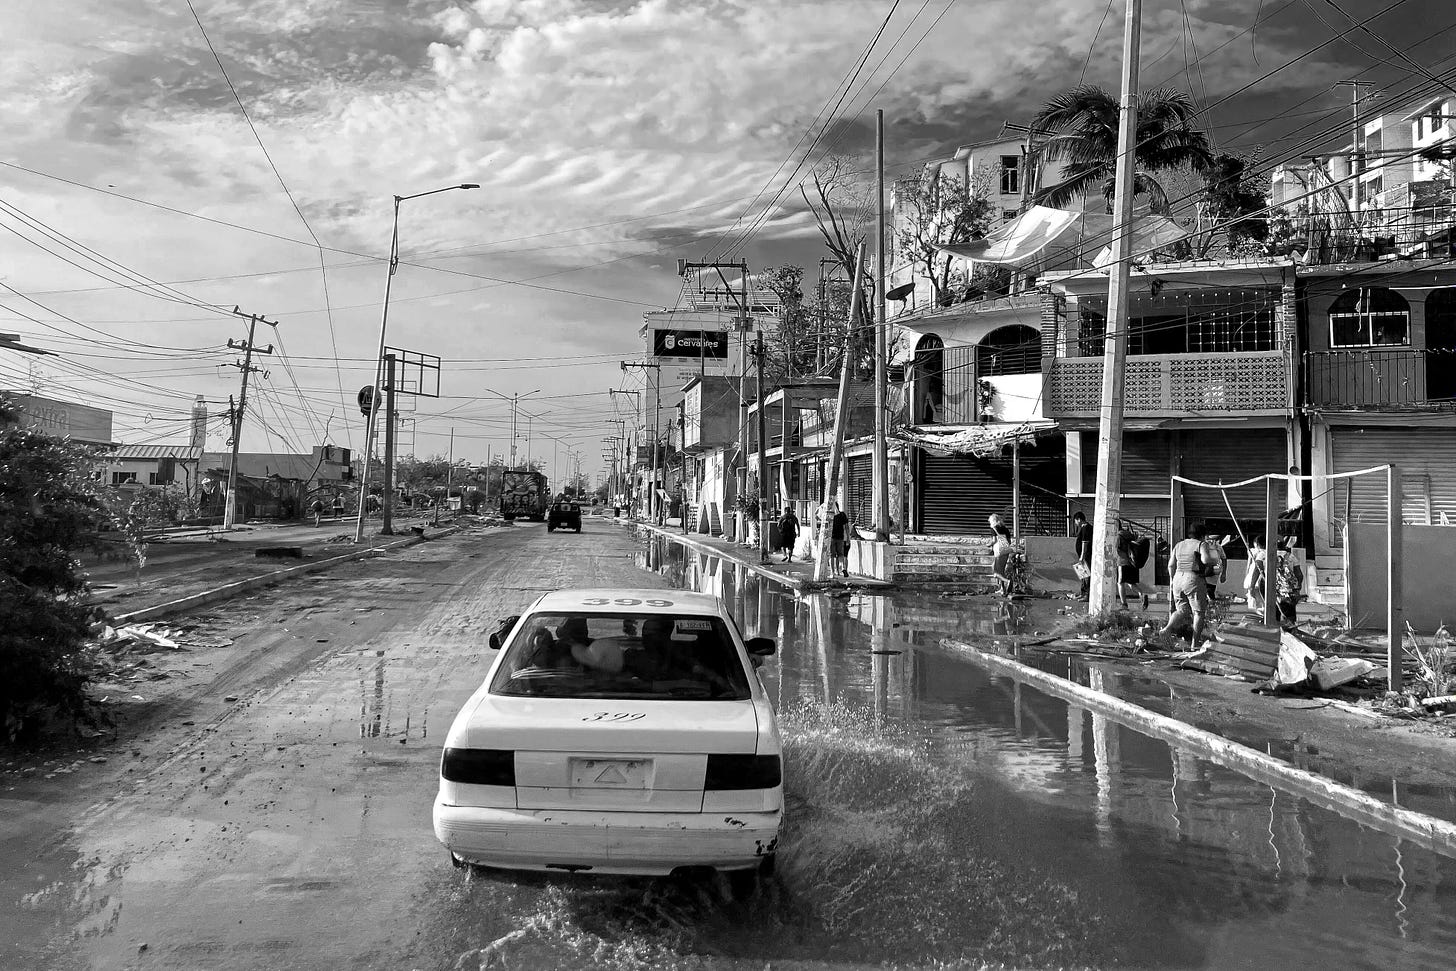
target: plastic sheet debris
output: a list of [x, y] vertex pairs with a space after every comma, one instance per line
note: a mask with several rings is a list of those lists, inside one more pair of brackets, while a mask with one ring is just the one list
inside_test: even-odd
[[1319, 660], [1319, 656], [1303, 641], [1288, 631], [1280, 631], [1280, 647], [1274, 680], [1277, 685], [1288, 686], [1302, 684], [1309, 680], [1311, 666]]

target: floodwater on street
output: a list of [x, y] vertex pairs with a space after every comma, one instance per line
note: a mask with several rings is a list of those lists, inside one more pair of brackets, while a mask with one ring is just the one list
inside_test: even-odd
[[[92, 757], [0, 776], [0, 970], [271, 971], [474, 971], [478, 968], [732, 971], [929, 968], [1446, 968], [1456, 943], [1456, 864], [988, 671], [938, 645], [947, 634], [982, 643], [1027, 636], [1013, 606], [951, 595], [794, 594], [738, 565], [591, 518], [579, 536], [527, 526], [454, 536], [318, 574], [183, 618], [190, 647], [167, 655], [173, 675], [128, 684], [153, 721]], [[746, 634], [775, 637], [781, 649], [761, 670], [784, 727], [786, 812], [775, 876], [747, 900], [734, 900], [726, 880], [495, 874], [452, 868], [430, 827], [443, 732], [493, 662], [484, 635], [546, 590], [602, 586], [688, 587], [722, 595]], [[1186, 699], [1132, 670], [1050, 654], [1042, 666], [1166, 712], [1191, 718]], [[1388, 800], [1456, 818], [1451, 791], [1392, 784], [1373, 769], [1354, 782]], [[1229, 735], [1292, 757], [1251, 728]]]
[[[1020, 633], [1016, 605], [927, 594], [796, 594], [738, 565], [652, 537], [639, 560], [677, 585], [724, 596], [747, 635], [772, 636], [780, 641], [779, 663], [764, 672], [789, 729], [788, 775], [825, 770], [824, 745], [858, 747], [868, 770], [892, 785], [837, 806], [847, 789], [812, 778], [808, 806], [791, 804], [791, 836], [783, 850], [790, 872], [811, 864], [795, 856], [833, 858], [841, 842], [845, 865], [872, 875], [863, 897], [847, 904], [868, 927], [862, 947], [882, 939], [878, 920], [910, 920], [918, 901], [931, 922], [944, 894], [960, 893], [960, 870], [1005, 870], [1013, 892], [1037, 895], [1032, 910], [1057, 909], [1077, 927], [1048, 926], [1049, 933], [1085, 933], [1095, 945], [1082, 959], [1161, 967], [1449, 967], [1456, 948], [1456, 863], [1323, 809], [949, 654], [938, 643], [945, 636], [1008, 644]], [[1064, 655], [1049, 655], [1030, 663], [1165, 713], [1176, 713], [1177, 700], [1164, 684]], [[1346, 782], [1421, 812], [1456, 819], [1456, 792], [1395, 783], [1373, 771]], [[901, 863], [890, 835], [895, 830], [936, 845], [932, 871]], [[1227, 735], [1297, 762], [1296, 752], [1251, 730]], [[1038, 964], [1037, 954], [1023, 954], [1012, 963]], [[883, 958], [916, 960], [904, 952]]]

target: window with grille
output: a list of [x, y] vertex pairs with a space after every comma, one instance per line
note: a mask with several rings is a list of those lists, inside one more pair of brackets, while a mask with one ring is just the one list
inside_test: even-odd
[[1000, 159], [1000, 195], [1015, 195], [1020, 193], [1020, 157], [1015, 155], [1002, 155]]
[[[1219, 353], [1277, 350], [1276, 315], [1278, 293], [1270, 290], [1206, 290], [1167, 296], [1144, 297], [1130, 308], [1128, 353], [1135, 354]], [[1106, 330], [1105, 301], [1086, 301], [1080, 312], [1081, 323], [1078, 349], [1080, 356], [1102, 356]]]
[[1409, 306], [1405, 298], [1393, 290], [1381, 287], [1347, 290], [1331, 304], [1329, 313], [1330, 323], [1330, 346], [1336, 348], [1409, 345]]

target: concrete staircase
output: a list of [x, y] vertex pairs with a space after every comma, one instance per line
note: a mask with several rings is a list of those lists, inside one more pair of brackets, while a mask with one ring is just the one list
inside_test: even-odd
[[1313, 575], [1309, 582], [1310, 599], [1314, 602], [1343, 609], [1346, 605], [1345, 574], [1342, 566], [1320, 566], [1317, 562], [1312, 571]]
[[989, 552], [986, 540], [955, 537], [910, 535], [903, 546], [895, 547], [894, 581], [914, 584], [935, 583], [993, 585], [993, 557]]

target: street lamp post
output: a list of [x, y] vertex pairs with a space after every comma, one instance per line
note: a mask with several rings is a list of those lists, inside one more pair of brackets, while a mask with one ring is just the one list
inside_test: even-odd
[[390, 292], [399, 261], [399, 208], [403, 201], [457, 189], [477, 189], [480, 185], [473, 183], [463, 183], [405, 196], [393, 195], [393, 219], [388, 272], [382, 310], [376, 359], [376, 371], [373, 384], [374, 396], [366, 422], [366, 437], [361, 472], [355, 542], [362, 543], [364, 538], [372, 454], [376, 438], [379, 391], [382, 380]]
[[[541, 389], [537, 389], [524, 393], [514, 393], [508, 396], [489, 388], [482, 389], [511, 404], [511, 436], [509, 468], [516, 468], [517, 413], [518, 403], [520, 399], [539, 393]], [[528, 446], [527, 462], [530, 459]]]

